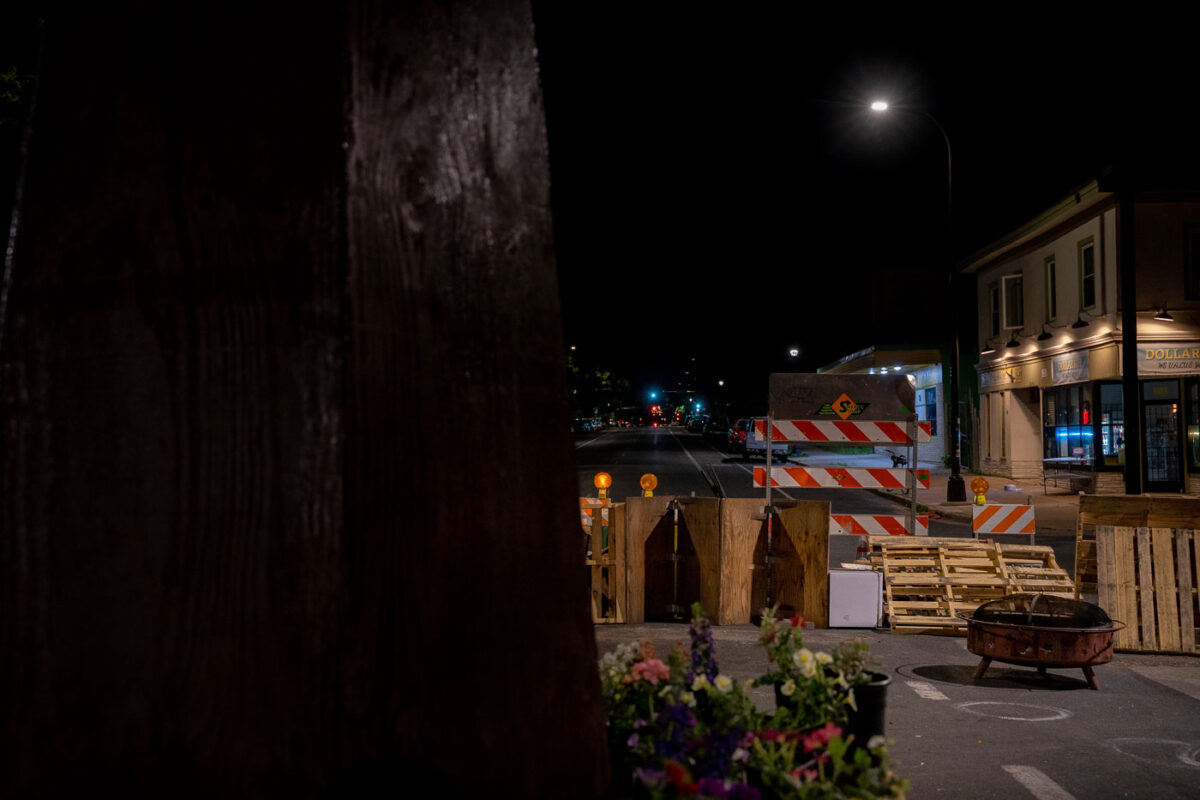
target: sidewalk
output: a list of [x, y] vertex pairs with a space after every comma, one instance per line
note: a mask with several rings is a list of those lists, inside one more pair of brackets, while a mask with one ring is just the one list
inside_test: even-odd
[[[989, 504], [1033, 504], [1038, 533], [1074, 533], [1078, 514], [1078, 495], [1051, 488], [1050, 494], [1045, 494], [1035, 481], [1018, 483], [1004, 477], [983, 475], [990, 487], [985, 495]], [[962, 503], [950, 503], [946, 501], [950, 470], [939, 461], [928, 462], [918, 458], [918, 467], [930, 471], [930, 488], [918, 487], [916, 501], [945, 518], [970, 520], [972, 515], [971, 502], [973, 495], [970, 487], [973, 479], [981, 476], [966, 471], [962, 471], [967, 501]], [[789, 465], [820, 467], [892, 467], [891, 457], [882, 447], [872, 454], [848, 454], [833, 452], [814, 446], [806, 445], [790, 459]], [[871, 490], [900, 504], [907, 495], [883, 490]], [[1015, 484], [1014, 490], [1004, 488]]]

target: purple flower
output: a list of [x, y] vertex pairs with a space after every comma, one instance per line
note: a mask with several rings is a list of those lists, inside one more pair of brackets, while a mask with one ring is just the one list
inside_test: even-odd
[[665, 778], [663, 771], [651, 768], [643, 767], [638, 767], [633, 772], [633, 780], [651, 788], [658, 788], [663, 785]]
[[741, 783], [718, 777], [707, 776], [700, 779], [698, 783], [699, 790], [702, 795], [723, 800], [761, 800], [761, 795], [758, 789]]

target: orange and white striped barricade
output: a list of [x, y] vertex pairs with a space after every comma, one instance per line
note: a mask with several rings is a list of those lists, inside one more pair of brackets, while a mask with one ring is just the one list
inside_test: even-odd
[[1035, 534], [1035, 519], [1034, 506], [1025, 504], [987, 504], [972, 506], [972, 527], [974, 538], [979, 539], [980, 535], [1003, 534], [1029, 535], [1031, 544]]
[[[875, 535], [909, 535], [907, 515], [845, 514], [830, 514], [830, 534], [866, 536]], [[929, 516], [919, 514], [916, 518], [916, 535], [928, 536]]]
[[[772, 442], [798, 442], [840, 444], [907, 444], [911, 441], [908, 431], [908, 423], [893, 421], [863, 422], [844, 420], [819, 421], [799, 420], [772, 420]], [[917, 422], [916, 442], [921, 443], [931, 442], [931, 422]], [[758, 442], [766, 439], [766, 420], [756, 420], [754, 434]]]
[[[776, 467], [771, 468], [771, 487], [823, 488], [847, 488], [908, 489], [912, 487], [912, 480], [927, 490], [930, 486], [930, 472], [926, 469], [884, 468], [850, 468]], [[755, 467], [753, 474], [754, 486], [759, 488], [767, 486], [767, 470], [763, 467]]]

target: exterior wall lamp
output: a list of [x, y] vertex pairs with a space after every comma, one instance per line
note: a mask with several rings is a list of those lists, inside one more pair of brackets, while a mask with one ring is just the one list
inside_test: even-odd
[[1174, 322], [1173, 318], [1168, 311], [1164, 307], [1152, 318], [1155, 320], [1167, 322]]

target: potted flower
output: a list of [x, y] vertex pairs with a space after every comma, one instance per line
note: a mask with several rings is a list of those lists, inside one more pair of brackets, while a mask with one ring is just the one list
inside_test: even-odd
[[847, 704], [847, 684], [838, 672], [830, 678], [825, 667], [832, 669], [833, 655], [802, 654], [798, 633], [774, 626], [780, 635], [769, 637], [776, 660], [789, 659], [776, 677], [794, 684], [784, 697], [795, 701], [771, 714], [759, 712], [741, 685], [719, 670], [711, 629], [699, 604], [693, 606], [689, 653], [680, 644], [662, 659], [649, 643], [624, 645], [600, 658], [600, 674], [607, 719], [614, 788], [619, 798], [729, 798], [744, 800], [772, 800], [776, 798], [903, 798], [909, 782], [897, 777], [889, 765], [885, 740], [879, 735], [857, 748], [841, 726]]
[[885, 735], [886, 692], [891, 680], [890, 675], [872, 669], [878, 666], [878, 660], [870, 655], [868, 643], [860, 638], [836, 644], [832, 652], [832, 665], [846, 681], [851, 696], [847, 722], [849, 730], [859, 742], [864, 742], [876, 735]]
[[777, 607], [762, 611], [760, 626], [759, 644], [766, 650], [770, 670], [755, 680], [758, 685], [773, 685], [775, 692], [777, 709], [790, 715], [789, 723], [800, 729], [818, 726], [827, 721], [844, 721], [847, 717], [847, 704], [853, 700], [847, 691], [847, 683], [832, 669], [833, 656], [825, 652], [814, 652], [803, 646], [802, 635], [803, 617], [798, 614], [790, 618], [776, 619]]

